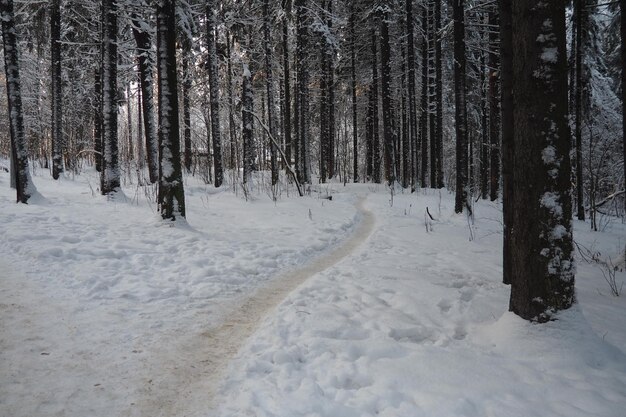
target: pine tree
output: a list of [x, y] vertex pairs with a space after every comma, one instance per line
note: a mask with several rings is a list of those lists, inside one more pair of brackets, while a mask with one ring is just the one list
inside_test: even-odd
[[10, 127], [11, 147], [11, 168], [14, 173], [15, 186], [17, 195], [17, 202], [27, 204], [29, 199], [36, 191], [30, 176], [24, 129], [20, 75], [13, 1], [9, 0], [0, 0], [0, 18], [1, 22], [5, 64], [5, 76]]
[[116, 192], [120, 186], [120, 174], [118, 148], [118, 96], [117, 69], [118, 59], [117, 36], [118, 27], [117, 2], [113, 0], [103, 0], [103, 48], [102, 71], [103, 137], [103, 152], [101, 178], [101, 194], [106, 195]]
[[158, 81], [158, 121], [159, 151], [159, 169], [158, 202], [160, 213], [163, 219], [175, 221], [178, 217], [185, 217], [185, 202], [180, 153], [179, 112], [177, 93], [176, 38], [176, 0], [158, 0], [156, 9], [157, 19], [157, 59]]
[[519, 0], [512, 3], [513, 57], [513, 93], [515, 98], [514, 123], [513, 187], [517, 190], [512, 201], [507, 199], [505, 203], [513, 213], [512, 249], [510, 253], [512, 265], [510, 310], [526, 319], [544, 322], [551, 319], [557, 311], [569, 308], [574, 303], [574, 261], [572, 255], [572, 236], [570, 186], [570, 138], [567, 114], [567, 73], [565, 17], [565, 0], [538, 2], [531, 0]]
[[223, 182], [223, 172], [221, 148], [221, 135], [219, 113], [219, 87], [218, 64], [218, 57], [216, 49], [216, 37], [215, 33], [216, 29], [216, 10], [217, 6], [214, 2], [214, 0], [210, 0], [207, 4], [207, 43], [209, 76], [210, 99], [211, 119], [211, 127], [213, 151], [213, 161], [215, 174], [214, 179], [214, 183], [215, 187], [220, 187]]
[[146, 23], [142, 21], [136, 13], [131, 16], [132, 29], [137, 48], [137, 56], [142, 103], [142, 117], [144, 124], [144, 128], [149, 177], [151, 183], [157, 183], [159, 175], [158, 167], [159, 153], [159, 147], [155, 122], [153, 91], [153, 70], [154, 62], [151, 54], [152, 44], [150, 33]]
[[465, 25], [464, 16], [464, 0], [454, 0], [453, 6], [454, 28], [454, 78], [455, 100], [455, 119], [456, 141], [456, 179], [455, 212], [460, 214], [467, 205], [468, 162], [467, 141], [466, 87]]
[[51, 100], [52, 126], [51, 132], [52, 148], [52, 174], [54, 180], [58, 179], [61, 172], [63, 172], [63, 158], [62, 154], [63, 144], [63, 128], [62, 105], [63, 97], [62, 88], [61, 45], [60, 41], [61, 31], [61, 0], [52, 0], [50, 4], [50, 21], [51, 27], [50, 31], [51, 41], [50, 49], [51, 53], [51, 92], [52, 96]]

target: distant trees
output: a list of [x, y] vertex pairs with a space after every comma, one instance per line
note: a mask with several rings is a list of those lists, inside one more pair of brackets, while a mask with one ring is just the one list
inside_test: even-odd
[[572, 251], [572, 235], [570, 185], [570, 136], [567, 117], [568, 113], [565, 8], [565, 1], [537, 2], [530, 0], [512, 2], [512, 18], [514, 122], [514, 141], [512, 185], [516, 191], [512, 200], [506, 199], [504, 203], [512, 212], [511, 259], [511, 287], [510, 310], [526, 319], [542, 322], [549, 320], [557, 311], [569, 308], [574, 303], [574, 263]]

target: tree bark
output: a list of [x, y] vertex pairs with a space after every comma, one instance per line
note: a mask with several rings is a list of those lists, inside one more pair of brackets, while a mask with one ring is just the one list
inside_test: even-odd
[[63, 136], [62, 113], [62, 82], [61, 49], [60, 39], [61, 31], [61, 0], [52, 0], [50, 4], [50, 19], [51, 27], [50, 31], [51, 39], [51, 43], [50, 47], [51, 53], [51, 110], [52, 118], [51, 122], [52, 156], [52, 173], [53, 179], [57, 180], [61, 172], [63, 172]]
[[443, 177], [443, 95], [442, 62], [441, 39], [441, 0], [436, 0], [434, 10], [434, 23], [435, 55], [435, 89], [436, 111], [436, 133], [435, 137], [436, 141], [436, 188], [444, 188]]
[[[621, 0], [620, 3], [621, 20], [622, 56], [622, 147], [624, 154], [623, 164], [624, 168], [624, 187], [626, 190], [626, 88], [623, 87], [626, 86], [626, 0]], [[626, 195], [624, 198], [624, 216], [626, 216]]]
[[159, 179], [158, 196], [159, 210], [163, 219], [175, 221], [178, 217], [185, 217], [185, 201], [182, 175], [180, 151], [179, 112], [177, 93], [176, 36], [175, 18], [176, 14], [176, 0], [159, 0], [157, 4], [157, 57], [158, 79], [158, 105], [159, 167]]
[[214, 0], [210, 0], [207, 4], [207, 45], [209, 73], [210, 105], [211, 115], [211, 127], [213, 151], [214, 173], [215, 171], [214, 182], [215, 187], [220, 187], [223, 182], [223, 172], [221, 148], [221, 138], [219, 108], [219, 89], [218, 66], [218, 59], [215, 42], [216, 42], [216, 7]]
[[414, 18], [412, 4], [414, 0], [406, 0], [405, 4], [406, 8], [407, 53], [408, 67], [408, 96], [409, 140], [412, 151], [411, 156], [411, 182], [416, 188], [418, 183], [417, 177], [418, 173], [418, 138], [416, 86], [416, 70], [415, 66], [416, 62], [415, 51], [414, 26]]
[[289, 51], [289, 40], [288, 13], [290, 13], [288, 7], [291, 3], [288, 1], [283, 1], [283, 7], [285, 8], [282, 25], [283, 68], [283, 89], [284, 93], [283, 114], [283, 129], [285, 152], [285, 156], [288, 164], [292, 164], [292, 151], [291, 100], [291, 89]]
[[[490, 149], [490, 201], [496, 201], [499, 193], [500, 183], [500, 114], [499, 103], [500, 99], [499, 90], [499, 55], [496, 51], [498, 44], [498, 34], [493, 30], [489, 29], [489, 80], [489, 127]], [[489, 12], [488, 19], [489, 28], [498, 27], [498, 17], [496, 8], [492, 8]]]
[[29, 172], [28, 153], [26, 147], [23, 118], [20, 75], [16, 33], [15, 28], [13, 0], [0, 0], [0, 19], [1, 23], [5, 64], [5, 74], [11, 141], [11, 168], [14, 172], [15, 186], [17, 198], [16, 202], [27, 204], [29, 199], [36, 191]]
[[543, 322], [550, 320], [557, 311], [569, 308], [574, 302], [574, 262], [572, 254], [572, 236], [570, 186], [570, 135], [567, 116], [568, 102], [565, 15], [565, 0], [538, 2], [531, 0], [512, 1], [513, 43], [513, 81], [515, 102], [514, 115], [514, 127], [513, 187], [518, 191], [512, 200], [505, 200], [513, 212], [512, 265], [510, 311], [528, 320]]
[[357, 93], [356, 70], [356, 33], [355, 29], [356, 15], [356, 11], [354, 2], [351, 2], [350, 11], [350, 36], [351, 58], [351, 82], [352, 104], [352, 122], [353, 156], [353, 182], [355, 183], [359, 181], [358, 168], [358, 127], [357, 104]]
[[253, 141], [253, 102], [252, 79], [252, 75], [248, 66], [244, 63], [243, 72], [242, 97], [242, 116], [243, 126], [242, 130], [243, 142], [243, 184], [247, 184], [252, 182], [252, 174], [254, 162]]
[[183, 34], [182, 45], [182, 70], [183, 80], [182, 84], [183, 106], [183, 115], [184, 159], [184, 166], [187, 172], [190, 173], [192, 164], [191, 135], [191, 124], [190, 101], [190, 93], [192, 86], [192, 76], [190, 66], [191, 57], [192, 53], [191, 48], [191, 39], [188, 38], [186, 34]]
[[118, 24], [117, 19], [117, 2], [113, 0], [103, 0], [104, 37], [103, 77], [103, 150], [103, 165], [101, 175], [101, 194], [106, 195], [116, 192], [120, 186], [120, 174], [118, 148], [118, 115], [117, 64], [118, 60], [117, 39]]
[[421, 76], [422, 86], [421, 95], [420, 134], [419, 138], [420, 144], [420, 187], [426, 187], [426, 179], [428, 171], [428, 125], [429, 103], [428, 93], [430, 88], [429, 83], [428, 70], [429, 62], [428, 57], [429, 43], [428, 7], [424, 2], [422, 5], [422, 52], [421, 59], [422, 71]]
[[574, 0], [574, 14], [576, 22], [574, 26], [575, 34], [575, 50], [573, 51], [575, 63], [574, 75], [575, 81], [574, 91], [575, 123], [574, 129], [575, 133], [575, 139], [576, 193], [577, 215], [578, 220], [585, 221], [585, 215], [583, 193], [583, 172], [582, 149], [582, 123], [583, 76], [582, 72], [583, 50], [583, 16], [586, 12], [582, 0]]
[[500, 23], [501, 94], [502, 136], [501, 148], [502, 156], [503, 220], [503, 284], [510, 284], [512, 276], [512, 248], [513, 214], [514, 189], [513, 185], [514, 135], [513, 67], [512, 14], [512, 8], [510, 0], [498, 0]]
[[[266, 77], [267, 110], [268, 118], [269, 134], [275, 139], [277, 136], [276, 132], [278, 123], [275, 113], [275, 96], [272, 64], [273, 60], [271, 51], [270, 12], [270, 0], [264, 0], [263, 10], [264, 20], [264, 45], [265, 55]], [[275, 186], [278, 182], [277, 150], [271, 138], [269, 143], [270, 151], [271, 175], [271, 184]]]
[[465, 34], [464, 11], [464, 0], [454, 0], [453, 6], [454, 50], [454, 78], [455, 100], [455, 120], [456, 142], [456, 178], [455, 213], [462, 213], [465, 206], [467, 206], [467, 172], [468, 168], [467, 151], [467, 127], [466, 104], [466, 80]]
[[152, 43], [149, 32], [144, 28], [138, 15], [134, 14], [131, 17], [133, 34], [137, 47], [137, 57], [139, 70], [142, 101], [142, 113], [144, 125], [146, 152], [150, 183], [157, 183], [159, 176], [159, 147], [155, 122], [155, 117], [153, 87], [153, 61], [150, 54]]

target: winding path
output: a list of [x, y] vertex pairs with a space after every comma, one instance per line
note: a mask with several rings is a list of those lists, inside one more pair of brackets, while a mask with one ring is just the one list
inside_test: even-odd
[[[169, 365], [158, 362], [173, 371], [164, 381], [155, 381], [160, 387], [148, 390], [146, 399], [137, 405], [141, 415], [179, 417], [206, 416], [215, 406], [215, 395], [227, 367], [245, 341], [254, 333], [263, 318], [282, 302], [286, 296], [309, 278], [333, 266], [354, 252], [368, 237], [373, 231], [375, 222], [374, 215], [364, 207], [365, 197], [360, 197], [356, 206], [361, 218], [353, 233], [338, 247], [298, 269], [279, 275], [266, 286], [258, 290], [231, 313], [222, 324], [180, 344], [180, 356], [168, 359]], [[181, 366], [181, 362], [191, 366]]]

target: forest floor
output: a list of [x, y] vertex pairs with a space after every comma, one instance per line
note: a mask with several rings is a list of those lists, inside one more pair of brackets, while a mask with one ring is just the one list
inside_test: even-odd
[[[0, 174], [0, 417], [54, 416], [81, 417], [154, 416], [326, 416], [330, 417], [401, 416], [560, 416], [623, 417], [626, 406], [626, 295], [612, 297], [599, 264], [579, 262], [577, 278], [578, 306], [559, 314], [557, 321], [533, 326], [508, 312], [509, 288], [501, 283], [501, 209], [497, 203], [477, 202], [473, 225], [465, 216], [453, 214], [453, 195], [437, 190], [391, 195], [385, 186], [332, 184], [322, 186], [303, 199], [284, 193], [275, 204], [261, 188], [247, 195], [227, 187], [217, 190], [192, 178], [186, 179], [187, 222], [164, 224], [154, 211], [154, 188], [125, 184], [123, 195], [110, 202], [97, 193], [98, 176], [92, 171], [55, 182], [42, 170], [33, 178], [43, 197], [26, 206], [15, 204], [7, 173]], [[575, 221], [576, 241], [608, 263], [623, 264], [626, 227], [617, 219], [602, 219], [602, 232], [590, 232], [588, 224]], [[626, 281], [625, 272], [616, 272], [617, 283]], [[427, 220], [426, 206], [436, 220]]]

